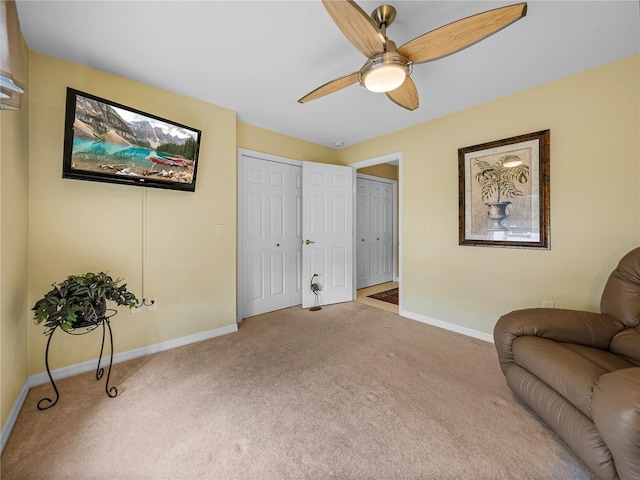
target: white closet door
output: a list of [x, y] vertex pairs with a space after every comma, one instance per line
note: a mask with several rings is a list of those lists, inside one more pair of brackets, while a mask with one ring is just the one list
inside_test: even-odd
[[370, 285], [373, 285], [393, 281], [393, 276], [393, 188], [391, 184], [375, 181], [371, 181], [371, 198], [370, 249], [371, 253], [370, 274]]
[[292, 294], [291, 306], [302, 304], [302, 291], [303, 287], [302, 274], [302, 167], [298, 166], [291, 169], [295, 188], [293, 194], [295, 198], [295, 204], [294, 218], [291, 220], [293, 240], [293, 262], [295, 262], [294, 269], [291, 276], [292, 280], [291, 288]]
[[319, 299], [322, 305], [349, 301], [353, 299], [353, 209], [353, 171], [351, 167], [347, 167], [311, 162], [303, 162], [302, 170], [303, 180], [303, 270], [302, 308], [313, 307], [315, 297], [309, 286], [313, 275], [318, 274], [314, 281], [320, 285]]
[[370, 280], [370, 222], [371, 218], [370, 209], [371, 202], [370, 195], [370, 190], [371, 182], [366, 179], [358, 178], [356, 190], [357, 193], [356, 198], [357, 205], [356, 210], [356, 288], [360, 289], [371, 285]]
[[301, 229], [300, 225], [301, 167], [249, 157], [243, 157], [242, 168], [244, 194], [242, 215], [243, 219], [243, 303], [242, 308], [243, 318], [287, 307], [301, 303], [301, 281], [299, 272], [300, 258]]
[[358, 177], [357, 181], [356, 234], [356, 284], [358, 289], [387, 282], [393, 281], [394, 265], [393, 259], [394, 251], [394, 237], [395, 207], [394, 188], [392, 183], [374, 180], [375, 177], [365, 178]]

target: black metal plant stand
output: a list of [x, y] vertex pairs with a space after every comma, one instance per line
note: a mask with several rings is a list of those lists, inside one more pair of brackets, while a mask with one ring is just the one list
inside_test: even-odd
[[[106, 335], [106, 331], [108, 328], [109, 335], [110, 347], [109, 366], [105, 386], [105, 393], [111, 398], [116, 397], [118, 393], [117, 387], [109, 387], [109, 383], [113, 359], [113, 341], [112, 330], [110, 324], [110, 319], [117, 314], [117, 311], [112, 309], [106, 309], [107, 314], [88, 325], [65, 332], [74, 335], [83, 335], [91, 332], [102, 324], [102, 340], [96, 373], [96, 380], [100, 380], [104, 374], [104, 369], [100, 366], [103, 354]], [[58, 326], [55, 326], [48, 334], [48, 339], [46, 347], [45, 360], [47, 373], [56, 396], [54, 401], [47, 397], [43, 398], [38, 402], [37, 407], [40, 410], [45, 410], [51, 408], [59, 401], [60, 394], [51, 374], [48, 357], [50, 344], [54, 333]]]

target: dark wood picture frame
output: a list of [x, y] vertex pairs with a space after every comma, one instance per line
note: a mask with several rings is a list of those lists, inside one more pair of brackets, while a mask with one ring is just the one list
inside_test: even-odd
[[459, 245], [539, 249], [550, 249], [550, 181], [549, 177], [550, 149], [550, 129], [458, 149], [459, 173]]

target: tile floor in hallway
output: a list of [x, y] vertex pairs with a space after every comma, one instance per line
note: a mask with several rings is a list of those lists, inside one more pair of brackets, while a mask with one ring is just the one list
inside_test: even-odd
[[398, 305], [367, 297], [370, 295], [394, 288], [399, 286], [399, 282], [389, 282], [357, 290], [357, 296], [355, 301], [397, 314], [399, 311]]

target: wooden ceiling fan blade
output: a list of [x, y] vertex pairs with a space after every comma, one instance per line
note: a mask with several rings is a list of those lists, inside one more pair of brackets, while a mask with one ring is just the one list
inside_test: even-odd
[[508, 26], [526, 15], [527, 9], [527, 3], [520, 3], [488, 11], [459, 20], [429, 32], [406, 43], [396, 50], [415, 64], [435, 60], [459, 51], [491, 35]]
[[351, 43], [368, 58], [384, 51], [385, 39], [378, 27], [370, 16], [368, 16], [353, 0], [323, 0], [323, 4], [335, 23]]
[[355, 72], [331, 81], [319, 87], [297, 101], [299, 103], [305, 103], [335, 92], [338, 91], [359, 81], [359, 72]]
[[386, 94], [389, 99], [398, 105], [408, 110], [413, 111], [419, 107], [419, 96], [415, 84], [411, 78], [407, 77], [401, 86], [394, 90], [387, 92]]

